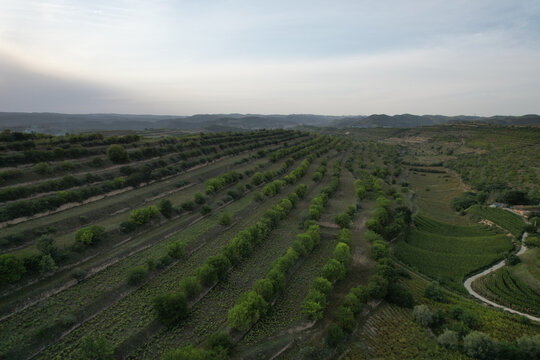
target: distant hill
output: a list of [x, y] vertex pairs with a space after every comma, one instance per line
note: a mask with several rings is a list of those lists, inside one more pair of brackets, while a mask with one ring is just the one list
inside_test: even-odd
[[151, 115], [107, 114], [72, 114], [50, 113], [24, 113], [0, 112], [0, 129], [10, 129], [18, 131], [33, 131], [54, 134], [75, 133], [85, 131], [115, 130], [173, 129], [195, 131], [238, 131], [258, 129], [291, 128], [299, 126], [331, 127], [342, 128], [350, 127], [365, 128], [381, 127], [386, 128], [408, 128], [437, 125], [446, 123], [477, 122], [504, 125], [540, 125], [540, 116], [535, 114], [519, 116], [497, 116], [489, 117], [467, 116], [420, 115], [405, 114], [397, 115], [375, 114], [368, 116], [331, 116], [307, 114], [273, 115], [247, 114], [200, 114], [189, 116]]

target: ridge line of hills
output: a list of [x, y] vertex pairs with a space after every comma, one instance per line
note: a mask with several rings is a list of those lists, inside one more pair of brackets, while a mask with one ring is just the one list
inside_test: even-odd
[[469, 122], [504, 125], [540, 125], [540, 115], [532, 114], [517, 116], [496, 116], [486, 117], [461, 115], [457, 116], [403, 114], [399, 115], [374, 114], [367, 116], [358, 115], [352, 116], [335, 116], [304, 114], [274, 115], [248, 114], [200, 114], [189, 116], [110, 114], [82, 114], [11, 112], [0, 112], [0, 129], [10, 129], [20, 131], [32, 131], [59, 134], [69, 132], [91, 131], [96, 130], [133, 130], [156, 129], [174, 129], [190, 131], [237, 131], [257, 129], [290, 128], [303, 125], [308, 126], [344, 128], [350, 127], [363, 128], [383, 127], [388, 128], [412, 128], [416, 127]]

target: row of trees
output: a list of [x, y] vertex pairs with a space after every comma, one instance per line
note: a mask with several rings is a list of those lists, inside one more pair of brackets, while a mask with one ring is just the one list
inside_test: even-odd
[[233, 307], [228, 311], [228, 322], [231, 327], [240, 330], [247, 330], [254, 323], [267, 313], [270, 302], [285, 285], [287, 275], [297, 262], [299, 258], [308, 254], [320, 243], [320, 228], [316, 225], [311, 225], [305, 233], [299, 234], [291, 247], [287, 250], [285, 254], [276, 260], [272, 265], [270, 270], [265, 277], [256, 281], [251, 290], [241, 295], [239, 299]]
[[[228, 272], [230, 267], [236, 265], [244, 259], [250, 256], [256, 246], [265, 239], [272, 230], [277, 226], [280, 221], [284, 219], [295, 205], [287, 198], [283, 198], [264, 213], [261, 219], [256, 224], [246, 227], [230, 240], [229, 244], [218, 254], [207, 258], [205, 262], [195, 270], [196, 277], [192, 278], [185, 283], [178, 292], [163, 294], [157, 297], [153, 302], [155, 310], [160, 320], [166, 323], [171, 323], [180, 320], [187, 315], [188, 310], [187, 299], [192, 299], [199, 295], [202, 287], [210, 287], [219, 281], [224, 279]], [[296, 194], [298, 198], [300, 194]], [[190, 286], [186, 286], [189, 282]]]
[[349, 247], [352, 235], [348, 229], [342, 229], [338, 234], [338, 242], [334, 250], [333, 257], [328, 260], [321, 270], [320, 276], [314, 279], [310, 285], [310, 289], [302, 302], [301, 307], [303, 314], [311, 320], [318, 320], [322, 318], [324, 310], [328, 304], [327, 300], [333, 289], [333, 285], [338, 281], [344, 279], [349, 270], [350, 262], [350, 249]]
[[319, 194], [313, 198], [308, 209], [308, 214], [312, 220], [318, 220], [322, 214], [323, 210], [327, 204], [329, 198], [334, 194], [337, 189], [339, 185], [340, 171], [341, 171], [340, 164], [336, 162], [334, 165], [333, 174], [329, 184], [324, 187], [320, 194]]

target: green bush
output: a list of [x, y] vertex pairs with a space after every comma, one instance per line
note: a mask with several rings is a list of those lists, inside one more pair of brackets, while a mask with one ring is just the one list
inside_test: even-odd
[[459, 346], [459, 343], [458, 334], [454, 331], [447, 329], [437, 338], [438, 343], [446, 348], [450, 349], [451, 350], [458, 350]]
[[181, 259], [184, 255], [185, 244], [182, 240], [178, 240], [167, 243], [166, 248], [167, 246], [167, 254], [171, 257], [177, 259]]
[[438, 282], [434, 281], [427, 285], [424, 291], [424, 296], [429, 299], [436, 301], [441, 302], [445, 300], [445, 295], [443, 290], [439, 284]]
[[105, 338], [90, 335], [82, 338], [80, 344], [77, 358], [83, 360], [114, 360], [114, 349]]
[[380, 299], [385, 297], [387, 293], [388, 289], [388, 280], [379, 275], [373, 275], [369, 278], [367, 289], [369, 296], [375, 299]]
[[195, 203], [199, 204], [200, 205], [205, 204], [206, 200], [206, 198], [202, 193], [198, 192], [197, 191], [194, 195], [194, 199]]
[[342, 329], [349, 333], [354, 329], [355, 325], [354, 314], [352, 310], [348, 307], [342, 305], [337, 308], [337, 309], [334, 315], [337, 323]]
[[323, 267], [321, 273], [322, 276], [332, 283], [333, 283], [344, 278], [346, 274], [346, 269], [344, 265], [335, 259], [330, 259]]
[[122, 163], [127, 161], [128, 159], [128, 155], [125, 149], [122, 145], [114, 144], [108, 147], [107, 151], [107, 155], [112, 162], [115, 163]]
[[219, 224], [226, 227], [230, 225], [232, 221], [232, 219], [229, 213], [225, 212], [222, 212], [218, 217], [218, 224]]
[[212, 212], [212, 208], [209, 206], [205, 204], [201, 206], [200, 211], [201, 215], [207, 215]]
[[179, 285], [180, 290], [183, 291], [188, 299], [192, 299], [200, 293], [201, 289], [201, 285], [197, 277], [193, 276], [189, 276], [181, 280], [181, 281]]
[[388, 302], [395, 304], [402, 307], [409, 308], [413, 308], [414, 304], [414, 299], [411, 292], [405, 287], [397, 283], [390, 283], [388, 287], [388, 292], [386, 298]]
[[414, 307], [413, 312], [413, 317], [415, 321], [424, 327], [427, 327], [431, 325], [433, 320], [432, 318], [432, 314], [428, 307], [425, 305], [418, 305]]
[[159, 216], [159, 212], [158, 208], [154, 205], [148, 207], [136, 209], [130, 212], [129, 221], [131, 221], [137, 225], [141, 225], [147, 223], [153, 219]]
[[153, 299], [153, 306], [154, 310], [157, 314], [159, 319], [165, 324], [172, 324], [178, 321], [187, 316], [189, 310], [186, 295], [182, 292], [174, 292], [159, 295]]
[[159, 204], [159, 210], [164, 217], [169, 218], [172, 216], [173, 212], [173, 206], [171, 201], [167, 199], [162, 199]]
[[105, 228], [101, 226], [94, 225], [82, 228], [76, 231], [75, 236], [75, 242], [85, 246], [89, 246], [101, 241], [104, 237], [105, 232]]
[[326, 343], [331, 347], [336, 347], [338, 344], [342, 342], [344, 338], [344, 334], [342, 328], [333, 322], [328, 328], [326, 332]]
[[137, 266], [130, 269], [128, 275], [127, 281], [128, 285], [134, 286], [139, 285], [143, 281], [147, 274], [147, 268], [144, 266]]
[[350, 216], [346, 213], [340, 213], [334, 218], [334, 222], [341, 228], [349, 228], [351, 220]]
[[493, 359], [497, 353], [496, 344], [487, 334], [480, 332], [474, 331], [467, 335], [463, 340], [463, 349], [466, 354], [471, 357], [478, 359]]

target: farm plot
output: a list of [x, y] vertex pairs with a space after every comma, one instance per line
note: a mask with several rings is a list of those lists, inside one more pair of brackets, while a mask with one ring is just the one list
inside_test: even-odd
[[484, 277], [473, 282], [472, 286], [474, 290], [483, 296], [495, 302], [526, 313], [536, 316], [540, 316], [540, 293], [533, 289], [513, 275], [511, 270], [504, 267]]
[[486, 219], [505, 229], [517, 238], [521, 237], [522, 232], [523, 233], [525, 225], [526, 225], [521, 217], [508, 211], [501, 209], [497, 208], [493, 208], [477, 205], [475, 205], [467, 210], [467, 214], [474, 219]]
[[[154, 314], [151, 308], [151, 301], [154, 296], [163, 292], [177, 289], [179, 281], [183, 278], [193, 274], [193, 270], [204, 262], [207, 257], [217, 254], [228, 242], [231, 237], [240, 229], [257, 221], [264, 211], [268, 210], [272, 203], [262, 205], [253, 211], [249, 215], [242, 218], [226, 231], [212, 239], [209, 243], [187, 259], [181, 261], [166, 271], [161, 273], [149, 282], [141, 287], [77, 329], [63, 340], [42, 352], [39, 357], [47, 358], [54, 354], [61, 354], [64, 358], [73, 356], [73, 351], [82, 335], [92, 333], [98, 333], [104, 335], [114, 344], [119, 344], [146, 327], [154, 320]], [[289, 187], [281, 193], [285, 194], [293, 190]]]
[[505, 255], [513, 248], [512, 242], [505, 234], [496, 234], [495, 230], [478, 226], [457, 226], [435, 221], [424, 216], [415, 217], [415, 224], [418, 228], [411, 231], [405, 240], [397, 242], [394, 246], [394, 255], [406, 264], [456, 290], [465, 292], [462, 282], [467, 274], [491, 264]]

